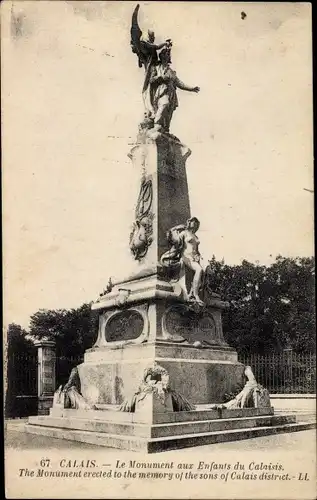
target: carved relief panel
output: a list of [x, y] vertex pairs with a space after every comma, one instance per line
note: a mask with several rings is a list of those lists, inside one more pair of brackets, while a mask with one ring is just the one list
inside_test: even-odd
[[211, 345], [222, 344], [224, 343], [221, 332], [218, 327], [217, 323], [211, 311], [205, 308], [200, 312], [193, 310], [185, 304], [178, 304], [170, 307], [164, 314], [162, 318], [162, 328], [163, 332], [169, 335], [179, 335], [189, 342], [192, 343], [196, 341], [200, 341], [205, 345]]
[[152, 238], [153, 230], [153, 214], [152, 210], [153, 194], [152, 179], [142, 179], [141, 185], [135, 211], [135, 219], [130, 236], [129, 246], [134, 259], [139, 261], [144, 258], [153, 240]]
[[148, 305], [146, 304], [137, 306], [126, 309], [117, 309], [103, 313], [99, 318], [99, 328], [98, 337], [94, 347], [112, 346], [130, 344], [139, 344], [144, 342], [147, 340], [149, 332]]

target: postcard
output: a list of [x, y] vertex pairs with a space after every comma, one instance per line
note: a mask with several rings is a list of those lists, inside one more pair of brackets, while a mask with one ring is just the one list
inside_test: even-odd
[[308, 500], [316, 497], [316, 376], [314, 292], [313, 184], [312, 25], [311, 4], [303, 2], [225, 2], [37, 1], [7, 0], [2, 3], [2, 85], [4, 321], [5, 459], [6, 498], [59, 498]]

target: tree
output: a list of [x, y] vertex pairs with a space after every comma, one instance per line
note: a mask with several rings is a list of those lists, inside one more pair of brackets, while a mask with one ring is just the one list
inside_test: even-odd
[[28, 332], [19, 325], [14, 323], [10, 323], [7, 329], [6, 336], [6, 342], [5, 342], [7, 353], [7, 357], [14, 353], [23, 353], [32, 351], [34, 348], [34, 344], [28, 336]]
[[[223, 260], [219, 262], [213, 256], [209, 263], [205, 278], [205, 284], [208, 289], [220, 294], [223, 299], [229, 302], [231, 308], [223, 314], [223, 328], [227, 342], [240, 352], [266, 353], [292, 347], [296, 352], [311, 351], [315, 348], [314, 270], [314, 258], [286, 258], [279, 255], [270, 267], [244, 260], [238, 265], [229, 266]], [[50, 338], [56, 340], [58, 357], [80, 356], [93, 345], [98, 333], [98, 311], [91, 311], [91, 304], [84, 304], [77, 309], [41, 310], [32, 315], [30, 325], [30, 335], [35, 339]]]
[[98, 314], [91, 310], [91, 304], [84, 304], [78, 308], [67, 310], [63, 309], [55, 310], [40, 310], [31, 316], [30, 323], [30, 334], [33, 338], [38, 339], [46, 338], [55, 340], [57, 348], [57, 356], [77, 356], [84, 353], [84, 351], [92, 346], [97, 336], [98, 330]]
[[[5, 381], [5, 417], [14, 417], [19, 415], [19, 410], [17, 396], [22, 395], [30, 394], [29, 385], [30, 380], [36, 389], [36, 387], [33, 382], [36, 384], [36, 373], [37, 369], [36, 360], [37, 351], [33, 343], [27, 336], [27, 331], [15, 323], [11, 323], [8, 327], [6, 334], [4, 365]], [[24, 376], [27, 372], [28, 377]]]
[[278, 256], [275, 263], [269, 269], [269, 273], [274, 276], [275, 288], [275, 301], [271, 300], [275, 321], [274, 326], [275, 336], [284, 335], [286, 347], [292, 347], [296, 352], [311, 351], [315, 349], [316, 340], [315, 333], [315, 312], [314, 301], [315, 275], [314, 271], [315, 265], [313, 258], [285, 258]]
[[227, 341], [240, 352], [247, 352], [262, 353], [281, 350], [286, 347], [292, 347], [296, 352], [311, 351], [315, 348], [314, 272], [314, 258], [286, 258], [278, 256], [275, 262], [270, 266], [249, 263], [245, 259], [240, 265], [228, 266], [222, 261], [218, 263], [214, 257], [209, 262], [208, 272], [206, 276], [208, 288], [218, 292], [230, 305], [229, 310], [224, 313], [223, 323], [224, 331]]

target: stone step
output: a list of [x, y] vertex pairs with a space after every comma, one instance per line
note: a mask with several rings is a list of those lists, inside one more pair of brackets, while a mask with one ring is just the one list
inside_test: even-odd
[[135, 437], [101, 433], [90, 431], [86, 431], [62, 428], [41, 426], [38, 425], [26, 424], [25, 427], [26, 432], [47, 437], [58, 438], [65, 440], [81, 442], [98, 446], [121, 449], [132, 451], [139, 451], [148, 452], [148, 439], [140, 437]]
[[[172, 412], [158, 413], [154, 414], [152, 424], [195, 421], [222, 419], [229, 419], [247, 417], [267, 416], [274, 414], [274, 408], [253, 408], [212, 410], [204, 408], [205, 409], [197, 409], [193, 411]], [[72, 409], [50, 408], [50, 416], [73, 418], [86, 418], [111, 422], [144, 423], [144, 414], [123, 412], [108, 408], [104, 410], [84, 410]]]
[[164, 451], [188, 447], [219, 443], [254, 438], [273, 434], [295, 432], [316, 428], [316, 423], [288, 423], [281, 425], [250, 428], [213, 432], [202, 434], [195, 434], [183, 436], [177, 436], [152, 439], [148, 444], [148, 453], [153, 452]]
[[287, 415], [291, 414], [296, 416], [296, 420], [299, 422], [316, 422], [316, 412], [313, 412], [309, 410], [276, 410], [274, 414], [278, 415], [282, 414]]
[[150, 453], [203, 445], [240, 440], [281, 433], [301, 431], [316, 428], [316, 422], [304, 423], [288, 423], [281, 425], [220, 431], [194, 434], [168, 436], [157, 438], [146, 438], [134, 436], [135, 437], [96, 432], [52, 427], [47, 427], [29, 424], [25, 424], [25, 430], [30, 433], [56, 438], [87, 443], [107, 447], [123, 449], [131, 451], [142, 451]]
[[128, 436], [151, 437], [151, 438], [198, 433], [204, 433], [229, 430], [287, 424], [296, 422], [296, 417], [293, 415], [281, 415], [277, 416], [267, 416], [249, 417], [230, 419], [222, 419], [184, 422], [161, 424], [152, 424], [146, 423], [142, 424], [123, 422], [112, 422], [80, 418], [45, 416], [29, 417], [29, 423], [33, 425], [70, 429]]
[[151, 437], [151, 426], [147, 424], [139, 424], [137, 423], [109, 421], [95, 420], [84, 418], [61, 417], [49, 416], [36, 416], [32, 417], [29, 417], [29, 424], [41, 427], [48, 427], [72, 430], [86, 431], [90, 432], [110, 434], [126, 436]]
[[152, 426], [151, 431], [151, 437], [156, 438], [166, 437], [178, 435], [178, 436], [192, 434], [197, 434], [213, 432], [221, 432], [229, 430], [236, 430], [241, 429], [274, 426], [295, 423], [296, 421], [296, 417], [292, 415], [282, 415], [278, 416], [269, 416], [249, 417], [230, 419], [221, 419], [205, 421], [187, 422], [168, 424], [157, 424]]

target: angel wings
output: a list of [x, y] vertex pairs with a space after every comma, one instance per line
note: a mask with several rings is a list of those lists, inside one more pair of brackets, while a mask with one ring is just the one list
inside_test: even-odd
[[130, 45], [131, 45], [132, 52], [136, 54], [138, 58], [138, 65], [140, 68], [144, 66], [146, 71], [151, 64], [157, 64], [158, 60], [157, 51], [167, 46], [171, 46], [172, 43], [171, 40], [166, 40], [166, 42], [159, 44], [154, 44], [155, 36], [154, 32], [149, 30], [144, 36], [139, 26], [138, 21], [139, 3], [135, 8], [132, 16], [131, 27], [130, 31], [131, 37]]
[[143, 34], [138, 23], [139, 3], [133, 11], [130, 33], [131, 37], [130, 45], [133, 53], [137, 54], [138, 62], [138, 66], [145, 69], [145, 73], [142, 91], [142, 95], [145, 111], [144, 119], [139, 128], [141, 135], [153, 127], [159, 133], [163, 132], [169, 134], [170, 124], [173, 113], [178, 105], [176, 89], [177, 88], [191, 92], [198, 92], [200, 87], [192, 87], [185, 84], [178, 79], [176, 73], [170, 68], [172, 40], [168, 39], [164, 42], [160, 44], [155, 44], [155, 35], [153, 31], [147, 31], [147, 34]]
[[130, 28], [131, 39], [130, 43], [133, 54], [134, 53], [138, 55], [138, 64], [140, 68], [142, 67], [143, 63], [141, 55], [140, 41], [142, 34], [142, 30], [141, 32], [138, 22], [139, 3], [135, 9], [132, 16], [131, 29]]

